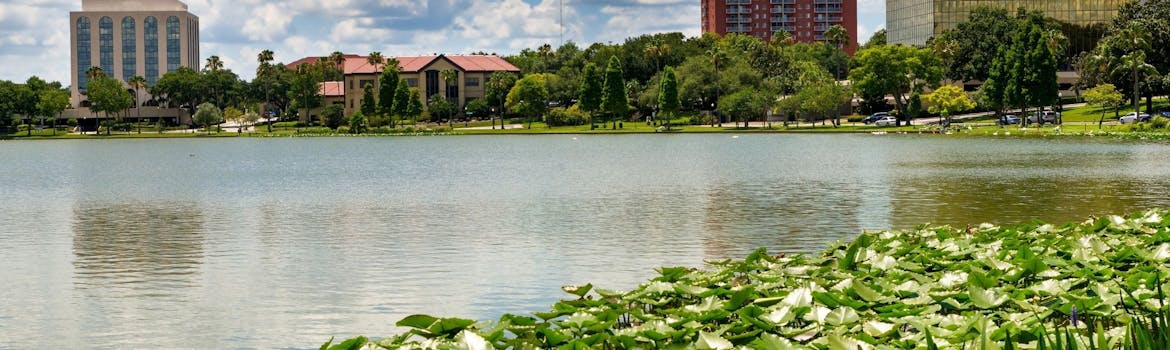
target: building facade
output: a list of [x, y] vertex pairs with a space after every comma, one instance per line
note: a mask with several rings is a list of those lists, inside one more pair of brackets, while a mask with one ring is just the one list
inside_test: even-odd
[[774, 32], [787, 31], [795, 41], [808, 43], [826, 40], [823, 33], [834, 24], [844, 26], [851, 40], [845, 48], [850, 54], [856, 49], [857, 33], [857, 0], [701, 0], [701, 25], [703, 33], [714, 33], [722, 35], [736, 33], [758, 37], [770, 41]]
[[[82, 11], [70, 12], [71, 60], [71, 93], [73, 109], [89, 106], [85, 91], [89, 78], [85, 72], [92, 67], [100, 67], [106, 75], [125, 82], [134, 76], [143, 76], [149, 85], [156, 83], [161, 76], [182, 66], [198, 68], [200, 64], [199, 45], [199, 19], [187, 10], [187, 5], [177, 0], [82, 0]], [[147, 104], [149, 96], [142, 90], [136, 100], [139, 107]]]
[[[1013, 11], [1019, 8], [1042, 11], [1045, 16], [1059, 21], [1066, 27], [1071, 26], [1075, 28], [1099, 28], [1110, 23], [1117, 14], [1119, 6], [1133, 0], [886, 0], [887, 20], [886, 26], [888, 43], [921, 46], [925, 45], [929, 39], [949, 29], [955, 28], [959, 22], [966, 21], [972, 10], [982, 6], [1002, 8]], [[1072, 46], [1092, 46], [1090, 42], [1083, 45], [1073, 41]], [[1076, 39], [1074, 35], [1070, 35], [1071, 39]]]
[[[404, 56], [396, 57], [399, 63], [399, 78], [405, 79], [410, 88], [418, 88], [425, 109], [426, 100], [434, 95], [439, 94], [454, 102], [461, 109], [470, 101], [486, 97], [486, 81], [495, 71], [504, 71], [520, 75], [519, 69], [498, 56], [484, 55], [435, 55], [433, 56]], [[373, 84], [375, 97], [380, 91], [379, 81], [382, 67], [376, 67], [370, 64], [366, 56], [354, 55], [347, 55], [343, 64], [344, 82], [322, 82], [320, 93], [325, 99], [324, 104], [343, 104], [347, 116], [360, 110], [366, 84]], [[306, 57], [288, 64], [289, 69], [295, 69], [298, 65], [315, 63], [322, 57]], [[453, 81], [445, 81], [441, 72], [446, 70], [454, 71], [455, 75]]]

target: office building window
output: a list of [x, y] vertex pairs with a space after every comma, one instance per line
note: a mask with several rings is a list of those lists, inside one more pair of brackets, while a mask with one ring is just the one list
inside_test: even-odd
[[107, 76], [114, 77], [114, 63], [113, 40], [113, 20], [109, 17], [101, 17], [99, 20], [99, 65]]
[[153, 86], [157, 81], [159, 77], [158, 56], [158, 26], [157, 19], [152, 16], [144, 18], [144, 28], [143, 32], [144, 40], [145, 77], [149, 85]]
[[167, 58], [167, 70], [168, 72], [176, 70], [180, 65], [180, 23], [178, 17], [174, 16], [168, 16], [166, 24], [166, 36]]
[[123, 81], [128, 82], [133, 76], [137, 75], [136, 58], [136, 28], [134, 18], [127, 16], [122, 19], [121, 27], [122, 43], [122, 61]]
[[88, 77], [85, 72], [92, 66], [90, 44], [91, 46], [90, 29], [90, 20], [86, 17], [79, 17], [76, 22], [77, 40], [77, 72], [78, 90], [84, 91], [88, 82]]

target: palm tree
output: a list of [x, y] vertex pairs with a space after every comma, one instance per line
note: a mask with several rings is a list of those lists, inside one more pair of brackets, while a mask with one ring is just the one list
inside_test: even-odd
[[724, 53], [718, 46], [714, 46], [706, 51], [706, 55], [710, 57], [714, 68], [716, 79], [715, 83], [716, 87], [716, 93], [715, 100], [712, 106], [712, 109], [718, 119], [719, 127], [722, 123], [722, 119], [718, 112], [716, 105], [718, 103], [721, 87], [718, 82], [719, 70], [719, 62]]
[[367, 58], [368, 63], [374, 67], [376, 72], [381, 72], [381, 68], [386, 62], [385, 58], [381, 52], [374, 51], [376, 52], [371, 52]]
[[643, 51], [645, 55], [654, 59], [655, 63], [655, 70], [657, 71], [661, 70], [661, 59], [671, 51], [670, 45], [655, 38]]
[[216, 72], [223, 68], [223, 63], [219, 56], [213, 55], [206, 59], [205, 68], [208, 71], [212, 72]]
[[[440, 72], [441, 77], [446, 83], [446, 89], [450, 89], [457, 84], [458, 78], [458, 72], [452, 69], [445, 69]], [[458, 107], [457, 96], [451, 95], [453, 94], [449, 91], [445, 94], [447, 94], [447, 98], [451, 103], [455, 103]], [[452, 122], [455, 116], [448, 116], [449, 126], [453, 126]]]
[[104, 76], [105, 74], [104, 70], [100, 67], [96, 66], [92, 66], [86, 70], [86, 75], [89, 80], [92, 80], [100, 76]]
[[[827, 29], [824, 33], [825, 38], [835, 46], [838, 50], [843, 52], [846, 44], [850, 39], [847, 31], [842, 25], [833, 25]], [[843, 73], [841, 72], [841, 68], [838, 64], [836, 75], [834, 80], [838, 81], [843, 78]], [[839, 114], [838, 117], [833, 119], [834, 126], [839, 126], [840, 121]]]
[[[148, 84], [145, 78], [141, 76], [135, 75], [127, 82], [129, 86], [135, 89], [134, 102], [134, 107], [136, 111], [138, 119], [139, 126], [141, 122], [141, 103], [139, 103], [139, 97], [141, 93], [141, 90], [147, 88]], [[138, 133], [141, 133], [140, 126], [139, 127]]]
[[346, 60], [345, 55], [339, 51], [335, 51], [328, 57], [328, 61], [334, 64], [337, 70], [340, 74], [342, 79], [344, 79], [344, 64]]
[[1113, 70], [1113, 74], [1118, 75], [1123, 74], [1128, 75], [1132, 74], [1133, 82], [1133, 101], [1135, 113], [1139, 112], [1140, 95], [1139, 84], [1141, 74], [1156, 75], [1158, 73], [1155, 67], [1146, 62], [1146, 53], [1141, 50], [1137, 50], [1120, 58], [1117, 66]]
[[[274, 59], [274, 54], [272, 50], [265, 49], [258, 54], [257, 59], [259, 64], [256, 74], [258, 78], [267, 78], [267, 77], [271, 70], [271, 63]], [[268, 113], [268, 105], [270, 102], [270, 89], [268, 79], [261, 80], [263, 81], [265, 93], [265, 98], [263, 110], [265, 117]], [[271, 121], [267, 121], [268, 132], [271, 133], [272, 129], [272, 125]]]
[[770, 43], [773, 45], [781, 45], [790, 46], [794, 44], [794, 41], [791, 33], [785, 30], [780, 30], [773, 33]]
[[549, 69], [549, 59], [554, 56], [551, 45], [547, 43], [538, 47], [538, 55], [542, 58], [543, 62], [543, 66], [541, 72], [552, 72]]

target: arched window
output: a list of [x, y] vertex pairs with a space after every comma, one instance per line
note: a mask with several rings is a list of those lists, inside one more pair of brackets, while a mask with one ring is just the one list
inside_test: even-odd
[[122, 51], [122, 59], [123, 81], [130, 81], [130, 78], [137, 75], [136, 58], [136, 28], [134, 18], [127, 16], [122, 19], [121, 27]]
[[108, 76], [114, 76], [114, 63], [113, 40], [113, 20], [109, 17], [101, 17], [99, 20], [99, 65]]
[[85, 71], [92, 66], [91, 55], [90, 20], [86, 17], [79, 17], [76, 22], [77, 54], [77, 79], [79, 91], [84, 91], [88, 82], [88, 77]]
[[167, 70], [168, 72], [176, 70], [180, 65], [180, 23], [178, 17], [174, 16], [168, 16], [166, 23], [166, 37], [167, 59]]
[[158, 25], [157, 20], [154, 16], [149, 16], [144, 19], [144, 28], [143, 32], [144, 40], [145, 77], [149, 85], [153, 86], [157, 81], [159, 77], [158, 34]]

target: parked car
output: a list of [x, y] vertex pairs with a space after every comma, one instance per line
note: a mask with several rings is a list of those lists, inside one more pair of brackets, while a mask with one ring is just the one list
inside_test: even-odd
[[1046, 123], [1055, 123], [1057, 119], [1060, 114], [1058, 112], [1050, 111], [1045, 111], [1041, 112], [1035, 112], [1028, 117], [1028, 123], [1039, 123], [1042, 125]]
[[888, 112], [877, 112], [867, 117], [862, 120], [863, 124], [867, 124], [865, 125], [871, 124], [884, 117], [890, 116]]
[[1164, 111], [1160, 112], [1160, 115], [1165, 118], [1170, 118], [1170, 110], [1166, 110], [1168, 111]]
[[1138, 122], [1146, 122], [1150, 120], [1150, 115], [1143, 113], [1131, 112], [1124, 115], [1119, 118], [1119, 124], [1130, 124]]
[[898, 120], [894, 117], [889, 115], [882, 117], [875, 121], [873, 125], [880, 126], [893, 126], [898, 124]]
[[1015, 125], [1020, 123], [1020, 119], [1016, 115], [1008, 114], [1002, 116], [997, 119], [996, 123], [1001, 126], [1006, 125]]

